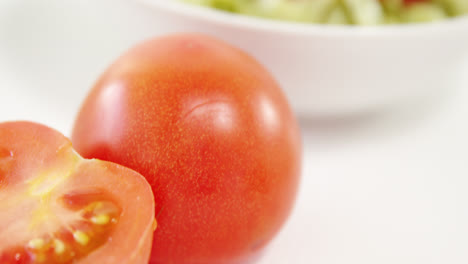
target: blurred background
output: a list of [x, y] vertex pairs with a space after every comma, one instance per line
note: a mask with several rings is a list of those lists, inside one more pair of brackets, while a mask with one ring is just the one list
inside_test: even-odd
[[[260, 264], [308, 263], [321, 264], [412, 264], [416, 263], [435, 264], [445, 263], [458, 264], [468, 263], [468, 116], [468, 59], [456, 67], [460, 77], [449, 82], [436, 93], [365, 112], [323, 116], [304, 113], [298, 114], [303, 134], [304, 150], [302, 183], [296, 207], [288, 223], [268, 249]], [[15, 120], [30, 120], [46, 124], [69, 136], [75, 116], [82, 100], [100, 74], [117, 56], [136, 43], [148, 38], [170, 32], [163, 22], [155, 23], [153, 9], [136, 1], [124, 0], [50, 0], [44, 1], [0, 0], [0, 121]]]

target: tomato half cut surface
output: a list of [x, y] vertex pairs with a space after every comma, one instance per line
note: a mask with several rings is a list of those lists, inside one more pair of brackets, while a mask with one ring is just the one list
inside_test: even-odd
[[36, 263], [54, 264], [59, 263], [100, 263], [148, 263], [153, 233], [155, 227], [154, 210], [154, 199], [150, 186], [141, 175], [125, 167], [105, 161], [83, 159], [74, 151], [70, 141], [58, 132], [42, 125], [26, 122], [9, 122], [0, 124], [0, 264], [19, 263], [23, 264]]

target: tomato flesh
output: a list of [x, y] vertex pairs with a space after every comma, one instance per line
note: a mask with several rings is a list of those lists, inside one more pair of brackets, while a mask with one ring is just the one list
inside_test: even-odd
[[142, 176], [131, 170], [118, 165], [97, 160], [84, 160], [72, 149], [70, 141], [55, 131], [42, 125], [25, 122], [0, 123], [0, 263], [5, 264], [22, 263], [26, 264], [103, 263], [133, 263], [147, 263], [152, 239], [154, 215], [154, 202], [150, 187], [145, 181]]
[[[50, 264], [69, 263], [80, 259], [102, 246], [110, 236], [120, 218], [121, 210], [116, 204], [102, 193], [99, 198], [95, 194], [87, 195], [89, 194], [68, 195], [64, 196], [59, 200], [65, 208], [70, 209], [70, 212], [75, 215], [76, 220], [57, 230], [28, 240], [24, 246], [20, 247], [16, 246], [5, 250], [0, 256], [0, 263], [16, 263], [16, 259], [21, 259], [21, 263], [42, 263], [46, 262]], [[16, 229], [29, 227], [23, 226], [24, 222], [18, 220], [16, 227], [14, 222], [9, 224], [10, 228]], [[10, 210], [3, 213], [10, 215], [17, 215]], [[51, 216], [46, 216], [48, 221], [51, 221]], [[43, 208], [40, 208], [38, 214], [42, 213]], [[31, 227], [37, 229], [41, 227]], [[29, 225], [34, 224], [30, 221]]]

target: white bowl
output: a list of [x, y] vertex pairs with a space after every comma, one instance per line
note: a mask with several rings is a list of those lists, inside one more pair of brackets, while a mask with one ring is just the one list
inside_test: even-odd
[[303, 24], [268, 20], [227, 13], [207, 8], [189, 5], [175, 0], [140, 0], [151, 8], [157, 23], [164, 25], [164, 32], [201, 32], [216, 36], [246, 50], [264, 64], [275, 76], [285, 91], [297, 113], [311, 115], [326, 115], [347, 114], [371, 110], [407, 99], [425, 95], [441, 89], [447, 89], [452, 80], [456, 78], [460, 63], [468, 57], [468, 17], [460, 17], [435, 23], [364, 27]]

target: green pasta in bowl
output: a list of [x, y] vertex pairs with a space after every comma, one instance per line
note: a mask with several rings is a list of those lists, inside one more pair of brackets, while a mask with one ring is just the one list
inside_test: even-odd
[[386, 24], [415, 23], [436, 21], [452, 17], [468, 14], [468, 0], [182, 0], [186, 2], [210, 7], [228, 12], [270, 19], [292, 21], [306, 23], [329, 24], [374, 25]]

